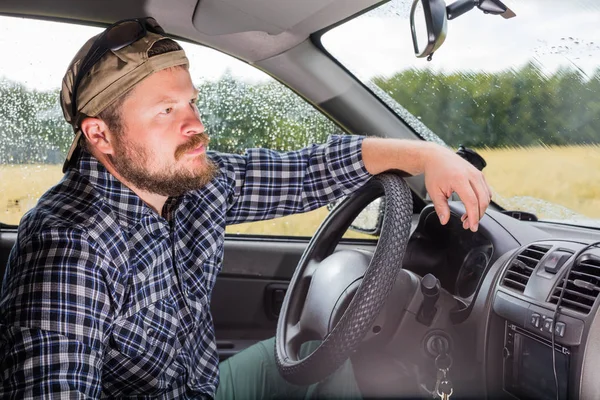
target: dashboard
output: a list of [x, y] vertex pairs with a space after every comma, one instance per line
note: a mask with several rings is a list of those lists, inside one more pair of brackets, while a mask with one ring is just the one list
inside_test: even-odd
[[440, 224], [435, 213], [429, 213], [425, 212], [422, 217], [408, 244], [403, 264], [404, 268], [423, 276], [432, 272], [440, 281], [442, 287], [468, 304], [471, 301], [489, 266], [494, 259], [494, 247], [487, 235], [480, 230], [473, 232], [463, 229], [460, 218], [456, 213], [452, 213], [449, 222], [445, 225]]
[[[590, 243], [600, 239], [600, 231], [588, 228], [518, 220], [490, 209], [481, 221], [477, 233], [462, 229], [460, 218], [464, 211], [460, 203], [451, 203], [452, 216], [448, 224], [441, 226], [431, 205], [422, 211], [407, 247], [402, 267], [421, 277], [431, 273], [438, 278], [441, 286], [460, 305], [452, 310], [448, 326], [436, 326], [441, 331], [450, 332], [455, 349], [461, 349], [463, 368], [474, 370], [461, 373], [463, 394], [479, 397], [483, 393], [490, 398], [547, 399], [600, 399], [600, 383], [596, 372], [600, 366], [600, 318], [596, 318], [600, 291], [600, 248], [588, 249], [575, 260], [577, 253]], [[556, 303], [561, 305], [557, 314]]]

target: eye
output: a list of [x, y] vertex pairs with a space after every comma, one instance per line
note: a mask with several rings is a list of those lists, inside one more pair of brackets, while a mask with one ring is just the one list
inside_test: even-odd
[[171, 108], [170, 106], [169, 108], [167, 108], [161, 111], [162, 114], [170, 114], [173, 110], [172, 106]]
[[190, 104], [196, 104], [197, 102], [197, 98], [194, 98], [190, 100]]

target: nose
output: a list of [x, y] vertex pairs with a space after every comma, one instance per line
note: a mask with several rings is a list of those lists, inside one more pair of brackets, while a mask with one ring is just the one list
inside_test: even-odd
[[204, 132], [205, 128], [201, 120], [199, 112], [195, 104], [190, 104], [189, 110], [185, 116], [184, 122], [182, 126], [182, 133], [186, 136], [191, 136], [199, 134]]

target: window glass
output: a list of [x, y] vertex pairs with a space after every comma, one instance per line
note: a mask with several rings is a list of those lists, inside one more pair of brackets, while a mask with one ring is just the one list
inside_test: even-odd
[[0, 16], [0, 48], [5, 56], [0, 64], [0, 223], [16, 225], [24, 213], [34, 206], [41, 195], [62, 177], [61, 169], [67, 149], [73, 139], [73, 130], [65, 121], [58, 101], [59, 87], [68, 64], [84, 40], [100, 32], [98, 28]]
[[338, 61], [354, 74], [426, 140], [435, 141], [456, 149], [460, 144], [474, 148], [488, 161], [483, 172], [494, 190], [494, 201], [504, 209], [530, 212], [545, 220], [600, 226], [600, 192], [598, 184], [600, 171], [600, 50], [600, 4], [593, 0], [554, 1], [544, 0], [502, 0], [517, 16], [510, 19], [485, 14], [476, 7], [448, 23], [447, 38], [430, 60], [415, 57], [409, 17], [413, 0], [392, 0], [327, 32], [322, 38], [323, 45]]
[[[35, 205], [40, 196], [62, 177], [61, 169], [64, 158], [73, 137], [72, 128], [64, 121], [58, 100], [60, 82], [71, 59], [87, 38], [99, 33], [102, 29], [77, 25], [10, 17], [0, 17], [0, 46], [5, 54], [12, 54], [0, 63], [0, 222], [16, 226], [23, 214]], [[310, 143], [322, 143], [331, 133], [339, 133], [339, 128], [297, 95], [262, 72], [240, 61], [211, 49], [188, 43], [180, 43], [184, 48], [191, 63], [190, 72], [193, 80], [200, 92], [198, 104], [204, 123], [211, 138], [210, 150], [241, 153], [247, 148], [256, 147], [289, 150], [300, 148]], [[329, 211], [325, 208], [306, 214], [228, 227], [228, 233], [297, 236], [311, 236]], [[61, 43], [50, 47], [48, 43]]]

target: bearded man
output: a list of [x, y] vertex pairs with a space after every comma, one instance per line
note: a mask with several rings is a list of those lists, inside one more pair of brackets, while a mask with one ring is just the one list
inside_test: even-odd
[[[236, 397], [305, 396], [311, 390], [286, 385], [276, 373], [264, 372], [272, 364], [273, 346], [259, 343], [247, 352], [261, 364], [244, 369], [258, 372], [234, 375], [237, 356], [221, 368], [222, 385], [219, 389], [219, 364], [209, 300], [222, 263], [225, 225], [265, 219], [312, 210], [358, 189], [374, 175], [393, 168], [415, 175], [421, 172], [443, 224], [449, 219], [448, 198], [455, 190], [465, 202], [468, 216], [464, 226], [474, 230], [490, 200], [490, 192], [482, 174], [451, 151], [431, 143], [333, 135], [326, 143], [283, 154], [264, 149], [249, 149], [244, 155], [207, 153], [208, 137], [196, 106], [198, 93], [191, 80], [185, 53], [151, 17], [120, 21], [88, 41], [76, 55], [64, 76], [60, 99], [65, 118], [73, 126], [76, 136], [65, 163], [63, 179], [40, 198], [38, 205], [23, 217], [5, 276], [0, 301], [0, 363], [3, 374], [0, 397], [5, 398], [221, 398]], [[244, 389], [235, 389], [239, 382], [244, 382]]]

